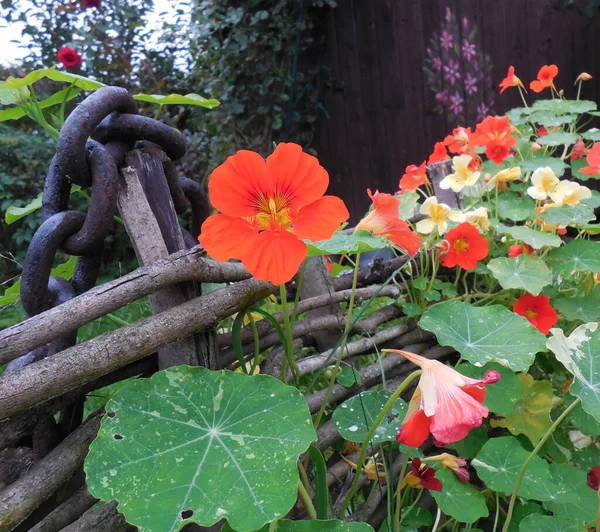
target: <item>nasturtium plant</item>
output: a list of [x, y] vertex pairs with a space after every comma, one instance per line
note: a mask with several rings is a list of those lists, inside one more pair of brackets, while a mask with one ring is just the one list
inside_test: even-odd
[[178, 94], [160, 95], [137, 94], [132, 97], [139, 101], [157, 104], [160, 105], [190, 105], [204, 107], [210, 109], [219, 105], [219, 101], [215, 99], [207, 99], [197, 94], [190, 94], [182, 95]]
[[443, 513], [454, 518], [459, 522], [468, 523], [473, 523], [483, 517], [487, 517], [489, 513], [484, 495], [470, 484], [461, 482], [453, 472], [447, 469], [441, 469], [435, 476], [442, 482], [442, 490], [430, 492]]
[[499, 305], [476, 307], [466, 302], [444, 302], [432, 307], [424, 314], [419, 323], [422, 328], [435, 334], [440, 344], [454, 347], [465, 360], [477, 365], [482, 365], [492, 361], [497, 361], [515, 371], [526, 371], [531, 365], [537, 352], [545, 350], [545, 337], [523, 318]]
[[[304, 521], [278, 520], [268, 524], [255, 532], [347, 532], [373, 532], [373, 528], [369, 525], [365, 523], [348, 522], [337, 520], [318, 520]], [[232, 528], [226, 523], [221, 530], [224, 532], [239, 532]]]
[[510, 289], [522, 289], [534, 295], [538, 295], [546, 285], [552, 284], [552, 273], [546, 265], [541, 259], [527, 255], [522, 254], [514, 258], [504, 257], [492, 259], [487, 266], [503, 288]]
[[600, 273], [600, 243], [588, 240], [579, 240], [572, 241], [560, 248], [552, 250], [548, 255], [550, 265], [554, 271], [562, 275], [568, 276], [580, 271], [590, 271], [593, 273]]
[[367, 233], [359, 234], [347, 234], [340, 232], [336, 232], [329, 240], [317, 242], [307, 242], [308, 248], [308, 256], [334, 255], [343, 254], [353, 254], [378, 250], [385, 246], [385, 241], [380, 238], [372, 236]]
[[85, 465], [89, 489], [94, 496], [107, 501], [116, 499], [127, 520], [141, 530], [162, 532], [179, 530], [186, 522], [209, 526], [224, 518], [239, 532], [252, 531], [285, 514], [295, 502], [298, 482], [297, 458], [316, 437], [305, 400], [297, 390], [269, 376], [253, 376], [227, 371], [210, 371], [200, 367], [180, 366], [156, 373], [149, 379], [137, 379], [123, 388], [108, 402], [100, 431], [90, 450]]
[[520, 523], [519, 532], [529, 532], [533, 530], [537, 532], [583, 532], [581, 526], [575, 523], [571, 519], [560, 516], [552, 516], [537, 514], [531, 514], [524, 518]]

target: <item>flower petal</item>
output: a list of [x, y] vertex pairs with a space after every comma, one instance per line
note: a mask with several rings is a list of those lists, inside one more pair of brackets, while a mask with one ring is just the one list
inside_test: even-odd
[[313, 241], [328, 240], [338, 228], [342, 222], [346, 221], [349, 217], [349, 213], [343, 201], [339, 198], [335, 196], [325, 196], [299, 210], [297, 217], [293, 222], [293, 232], [302, 240], [307, 239]]
[[252, 241], [252, 245], [246, 247], [244, 255], [240, 258], [243, 264], [256, 279], [269, 281], [276, 285], [289, 281], [296, 273], [307, 253], [307, 247], [299, 238], [288, 231], [279, 230], [275, 231], [265, 231], [261, 233]]
[[227, 158], [225, 162], [214, 170], [210, 178], [208, 186], [209, 194], [212, 205], [223, 214], [240, 217], [253, 217], [257, 212], [256, 202], [259, 196], [270, 197], [274, 194], [266, 179], [266, 163], [259, 154], [251, 151], [242, 150]]
[[247, 247], [254, 245], [254, 240], [259, 237], [257, 232], [245, 219], [218, 214], [215, 214], [206, 219], [201, 228], [201, 232], [198, 240], [210, 256], [219, 261], [225, 261], [233, 258], [240, 259], [244, 254]]
[[431, 218], [427, 218], [416, 223], [416, 231], [422, 234], [430, 234], [433, 230], [435, 228], [435, 224], [433, 220]]
[[600, 166], [600, 142], [594, 144], [590, 149], [586, 157], [587, 162], [592, 166], [596, 167]]
[[408, 224], [399, 219], [391, 221], [387, 224], [386, 231], [384, 235], [387, 239], [399, 247], [405, 250], [411, 256], [417, 253], [421, 245], [421, 238], [409, 228]]
[[299, 145], [292, 143], [280, 143], [268, 158], [266, 164], [268, 176], [267, 178], [276, 195], [281, 195], [287, 199], [289, 208], [298, 209], [312, 203], [323, 196], [329, 184], [329, 177], [326, 171], [315, 157], [303, 152]]
[[425, 441], [429, 435], [432, 418], [429, 418], [425, 415], [423, 410], [418, 410], [401, 426], [400, 431], [396, 437], [397, 442], [408, 446], [414, 448], [420, 447]]

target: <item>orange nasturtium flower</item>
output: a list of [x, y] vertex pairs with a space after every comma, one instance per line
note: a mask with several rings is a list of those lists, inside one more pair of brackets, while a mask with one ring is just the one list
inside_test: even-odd
[[467, 147], [471, 133], [471, 128], [458, 127], [453, 130], [452, 135], [447, 135], [444, 140], [444, 144], [447, 148], [450, 153], [457, 154], [462, 154]]
[[597, 142], [592, 146], [587, 154], [586, 159], [588, 166], [582, 168], [578, 171], [588, 175], [593, 176], [600, 174], [600, 143]]
[[447, 153], [446, 148], [443, 142], [436, 142], [434, 146], [434, 151], [429, 157], [427, 163], [432, 164], [451, 159]]
[[509, 66], [508, 72], [506, 77], [502, 81], [499, 86], [501, 88], [500, 93], [501, 95], [507, 88], [512, 87], [519, 86], [524, 89], [526, 89], [521, 81], [514, 73], [514, 66]]
[[424, 161], [420, 166], [412, 165], [407, 166], [404, 174], [399, 182], [399, 188], [401, 192], [415, 190], [421, 186], [429, 183], [426, 173], [426, 162]]
[[476, 129], [469, 142], [470, 147], [481, 146], [485, 146], [486, 150], [486, 156], [497, 164], [501, 164], [510, 154], [510, 150], [516, 143], [516, 139], [512, 134], [514, 128], [510, 125], [508, 117], [498, 117], [488, 116], [481, 122], [477, 124]]
[[329, 239], [343, 221], [349, 219], [349, 214], [342, 200], [334, 196], [323, 196], [329, 184], [328, 174], [315, 157], [304, 153], [299, 145], [291, 143], [280, 143], [266, 161], [258, 153], [242, 150], [231, 156], [212, 173], [208, 186], [211, 203], [220, 213], [209, 217], [202, 225], [199, 241], [210, 256], [222, 262], [232, 258], [240, 260], [255, 278], [272, 282], [277, 285], [289, 281], [297, 271], [307, 253], [307, 247], [302, 239], [316, 241]]
[[369, 232], [375, 236], [383, 237], [404, 250], [410, 255], [416, 254], [419, 249], [421, 244], [421, 240], [419, 236], [411, 230], [407, 223], [399, 218], [399, 203], [397, 199], [390, 194], [375, 192], [373, 195], [369, 188], [367, 192], [373, 203], [373, 210], [362, 219], [356, 226], [355, 231], [361, 230]]
[[513, 307], [513, 312], [524, 317], [536, 328], [545, 335], [549, 333], [551, 327], [555, 325], [558, 320], [558, 315], [554, 308], [550, 305], [549, 298], [544, 295], [534, 296], [528, 293], [520, 297], [515, 303]]
[[577, 84], [579, 82], [588, 81], [594, 78], [587, 72], [582, 72], [576, 79], [574, 83], [575, 84]]
[[477, 228], [468, 222], [464, 222], [448, 232], [445, 241], [445, 247], [440, 258], [440, 263], [445, 267], [453, 267], [457, 265], [466, 270], [473, 270], [477, 265], [479, 261], [483, 259], [488, 255], [489, 245], [487, 239], [481, 236]]
[[546, 88], [550, 87], [554, 87], [554, 79], [558, 73], [558, 67], [553, 64], [551, 65], [544, 65], [539, 71], [537, 76], [537, 80], [535, 80], [530, 83], [530, 87], [534, 92], [539, 93]]
[[481, 425], [482, 419], [488, 416], [489, 411], [483, 404], [486, 392], [485, 385], [492, 384], [500, 379], [499, 373], [492, 370], [487, 371], [483, 379], [479, 380], [464, 376], [452, 368], [436, 360], [432, 360], [406, 351], [385, 349], [381, 351], [400, 354], [421, 368], [422, 372], [417, 388], [409, 404], [406, 416], [396, 438], [399, 443], [414, 447], [420, 447], [431, 432], [436, 445], [443, 446], [462, 440], [468, 435], [469, 431]]

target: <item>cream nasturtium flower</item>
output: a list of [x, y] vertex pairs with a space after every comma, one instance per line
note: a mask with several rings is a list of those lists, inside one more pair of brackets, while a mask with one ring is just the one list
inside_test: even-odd
[[435, 197], [429, 197], [422, 205], [419, 212], [429, 217], [416, 223], [416, 231], [422, 234], [430, 234], [436, 227], [440, 236], [447, 231], [448, 225], [448, 220], [461, 223], [463, 214], [458, 211], [452, 211], [450, 207], [442, 202], [440, 205]]
[[544, 200], [548, 198], [551, 192], [553, 192], [560, 181], [553, 171], [551, 167], [547, 166], [538, 168], [533, 174], [531, 180], [532, 186], [527, 189], [528, 195], [537, 200]]
[[462, 221], [467, 222], [480, 228], [486, 230], [490, 228], [490, 222], [488, 218], [488, 209], [484, 207], [480, 207], [472, 211], [464, 213]]
[[588, 199], [592, 197], [591, 190], [587, 187], [580, 185], [579, 183], [567, 181], [561, 181], [556, 186], [548, 195], [555, 203], [565, 205], [578, 205], [582, 199]]
[[465, 186], [473, 186], [479, 180], [480, 172], [478, 171], [472, 171], [469, 167], [473, 159], [470, 155], [465, 154], [454, 157], [452, 167], [455, 173], [447, 175], [440, 183], [440, 187], [443, 189], [451, 189], [458, 194]]
[[500, 183], [509, 182], [517, 180], [521, 177], [521, 168], [517, 166], [518, 167], [514, 167], [502, 170], [495, 175], [489, 180], [488, 185], [495, 185], [496, 183]]

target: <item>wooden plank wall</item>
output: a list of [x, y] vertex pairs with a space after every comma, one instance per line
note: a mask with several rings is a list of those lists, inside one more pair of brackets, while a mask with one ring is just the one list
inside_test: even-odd
[[329, 171], [331, 178], [330, 192], [343, 197], [356, 221], [369, 207], [366, 187], [394, 193], [406, 165], [420, 163], [431, 153], [434, 142], [441, 140], [456, 124], [434, 111], [436, 102], [423, 70], [430, 38], [440, 28], [449, 7], [460, 22], [465, 16], [478, 30], [476, 41], [478, 49], [492, 58], [491, 82], [495, 101], [494, 112], [499, 115], [520, 103], [518, 93], [513, 89], [500, 96], [497, 86], [506, 74], [509, 65], [515, 65], [517, 75], [528, 85], [543, 64], [556, 63], [560, 68], [557, 85], [574, 98], [573, 81], [580, 72], [587, 71], [595, 77], [583, 87], [582, 98], [600, 101], [600, 80], [599, 47], [600, 14], [590, 19], [584, 15], [587, 0], [576, 0], [572, 6], [566, 6], [567, 0], [338, 0], [338, 6], [330, 11], [326, 22], [327, 44], [322, 95], [323, 112], [319, 120], [315, 145], [322, 163]]

